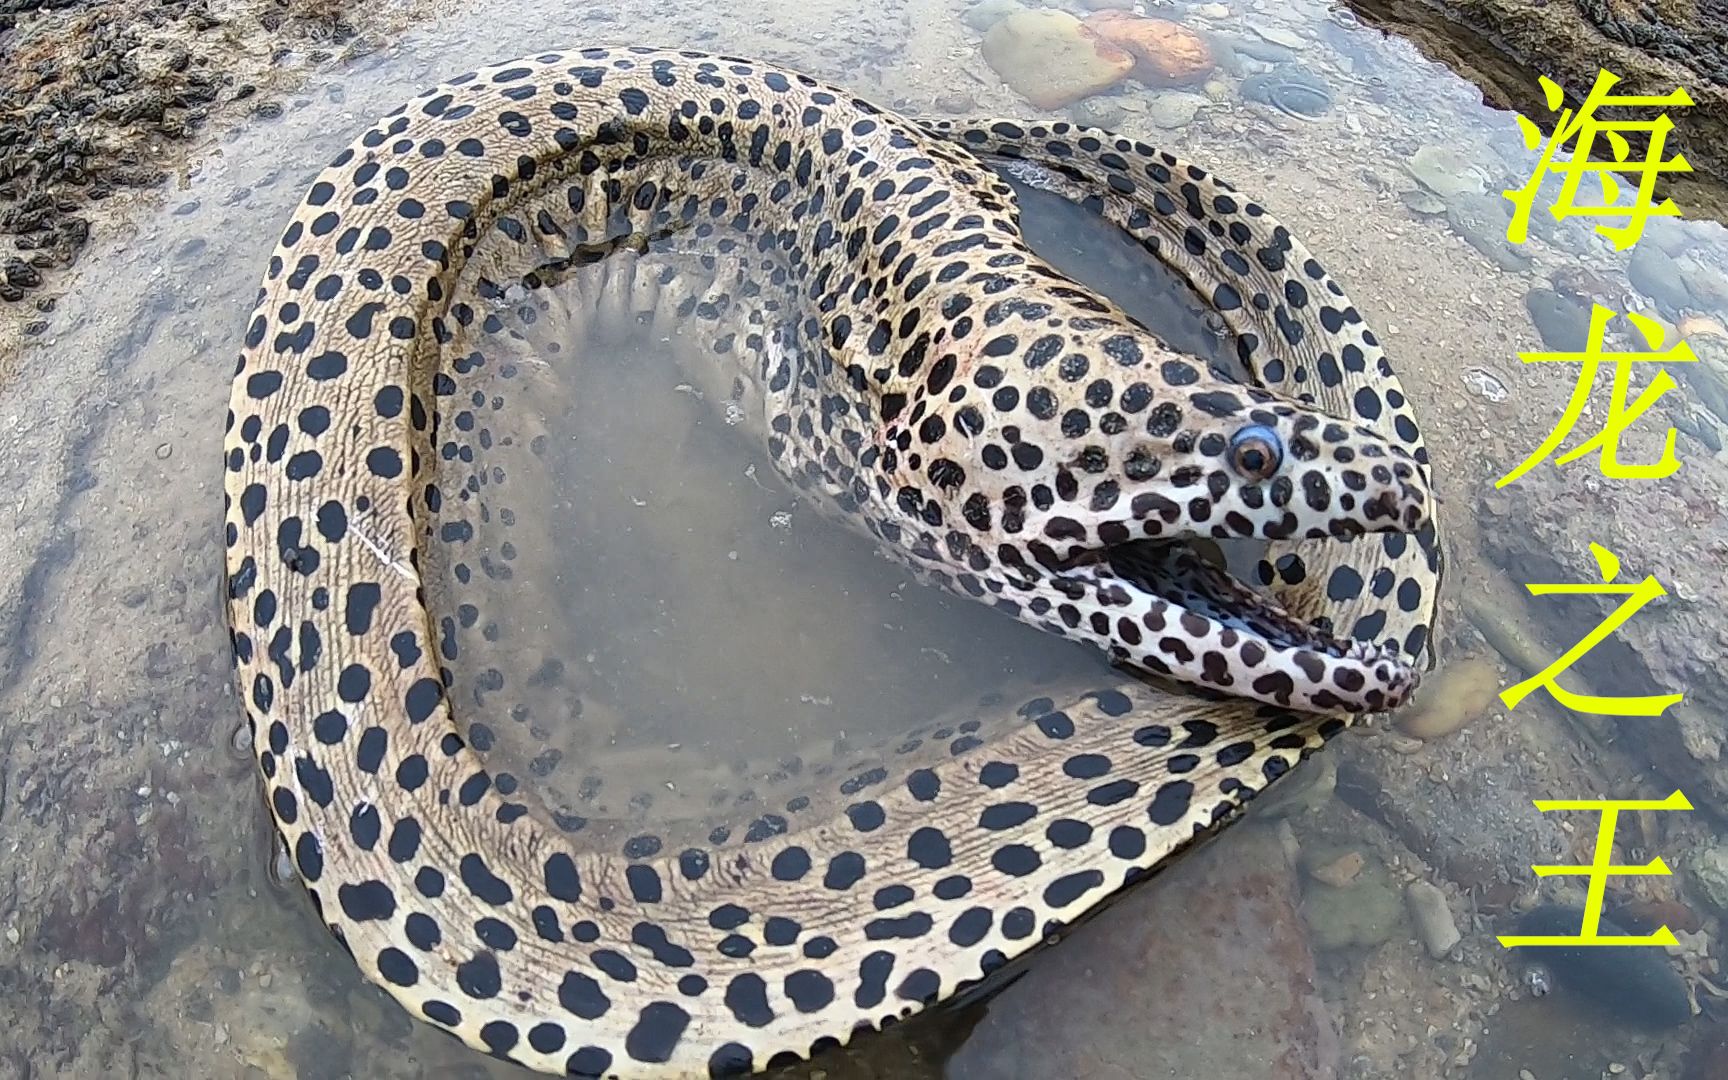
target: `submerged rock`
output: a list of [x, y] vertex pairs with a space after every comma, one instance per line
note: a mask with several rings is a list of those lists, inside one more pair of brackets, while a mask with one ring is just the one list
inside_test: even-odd
[[1127, 111], [1119, 100], [1111, 97], [1090, 97], [1076, 104], [1070, 109], [1070, 116], [1078, 124], [1110, 130], [1117, 130], [1126, 118]]
[[1719, 4], [1672, 0], [1653, 2], [1542, 2], [1538, 0], [1423, 0], [1419, 3], [1356, 4], [1352, 10], [1377, 27], [1411, 42], [1429, 58], [1452, 68], [1480, 87], [1489, 106], [1514, 109], [1549, 129], [1555, 118], [1530, 72], [1540, 72], [1563, 88], [1573, 103], [1583, 100], [1604, 68], [1621, 78], [1614, 94], [1665, 96], [1684, 86], [1694, 103], [1671, 114], [1676, 123], [1664, 142], [1664, 157], [1683, 153], [1694, 172], [1669, 175], [1669, 192], [1688, 216], [1720, 216], [1728, 204], [1721, 178], [1728, 173], [1728, 44], [1721, 35], [1722, 14]]
[[1149, 120], [1161, 129], [1172, 130], [1181, 129], [1194, 121], [1199, 112], [1209, 104], [1210, 100], [1203, 95], [1184, 92], [1173, 92], [1159, 95], [1147, 104], [1146, 113]]
[[1302, 761], [1255, 802], [1256, 812], [1269, 818], [1286, 818], [1295, 817], [1324, 806], [1334, 794], [1337, 784], [1337, 770], [1335, 758], [1327, 754], [1319, 754]]
[[[1660, 948], [1645, 946], [1518, 946], [1512, 950], [1523, 962], [1545, 964], [1559, 986], [1622, 1021], [1643, 1026], [1665, 1028], [1687, 1023], [1692, 1017], [1687, 986]], [[1543, 905], [1525, 914], [1517, 923], [1516, 933], [1523, 935], [1570, 936], [1579, 934], [1585, 917], [1581, 908], [1562, 905]], [[1599, 922], [1599, 933], [1605, 936], [1630, 935], [1630, 931], [1605, 916]]]
[[1406, 171], [1426, 188], [1443, 198], [1453, 198], [1463, 193], [1480, 195], [1487, 190], [1486, 180], [1479, 166], [1453, 147], [1442, 145], [1425, 145], [1418, 148], [1405, 163]]
[[1675, 260], [1664, 255], [1658, 247], [1634, 246], [1627, 268], [1628, 277], [1638, 291], [1656, 303], [1663, 313], [1673, 317], [1693, 306], [1693, 299], [1685, 276]]
[[1301, 65], [1287, 64], [1279, 66], [1272, 71], [1250, 76], [1241, 83], [1240, 92], [1244, 99], [1265, 104], [1289, 115], [1304, 118], [1317, 118], [1331, 110], [1333, 97], [1324, 79]]
[[[1679, 787], [1695, 805], [1728, 800], [1728, 731], [1722, 723], [1722, 703], [1728, 700], [1728, 609], [1716, 601], [1728, 556], [1721, 507], [1728, 504], [1724, 475], [1695, 445], [1680, 449], [1681, 469], [1659, 483], [1583, 483], [1598, 470], [1596, 457], [1561, 467], [1546, 463], [1519, 478], [1511, 492], [1485, 494], [1477, 499], [1482, 552], [1491, 567], [1504, 568], [1517, 583], [1596, 581], [1594, 545], [1614, 553], [1623, 568], [1621, 581], [1651, 574], [1668, 594], [1614, 629], [1611, 642], [1580, 657], [1568, 675], [1608, 696], [1684, 693], [1686, 698], [1653, 718], [1584, 720], [1591, 731], [1607, 730], [1632, 769], [1650, 776], [1651, 791], [1660, 796]], [[1615, 611], [1618, 597], [1594, 596], [1558, 603], [1542, 597], [1527, 606], [1544, 646], [1537, 656], [1545, 666], [1578, 637], [1580, 627], [1598, 624]], [[1707, 354], [1711, 335], [1696, 333], [1690, 341], [1699, 362], [1662, 365], [1686, 387], [1665, 394], [1662, 405], [1704, 405], [1716, 368]], [[1635, 422], [1622, 440], [1620, 461], [1658, 461], [1665, 425], [1655, 417]], [[1533, 378], [1546, 381], [1550, 401], [1563, 402], [1578, 380], [1575, 366], [1543, 364]], [[1533, 440], [1515, 450], [1515, 457], [1533, 450]], [[1554, 405], [1544, 428], [1558, 417], [1559, 403]], [[1600, 419], [1578, 431], [1599, 432]]]
[[1690, 294], [1699, 308], [1719, 314], [1728, 314], [1728, 276], [1715, 265], [1701, 257], [1699, 253], [1686, 253], [1673, 260], [1684, 275]]
[[1547, 288], [1535, 288], [1526, 293], [1525, 306], [1544, 345], [1550, 350], [1560, 352], [1581, 352], [1588, 347], [1591, 316], [1591, 303]]
[[1256, 1077], [1268, 1080], [1329, 1080], [1337, 1075], [1338, 1037], [1316, 988], [1315, 967], [1297, 910], [1296, 881], [1272, 829], [1244, 825], [1181, 860], [1101, 913], [1054, 951], [1044, 954], [996, 998], [943, 1073], [948, 1080], [1043, 1080], [1054, 1077]]
[[1507, 239], [1506, 230], [1512, 216], [1512, 209], [1507, 200], [1498, 196], [1461, 192], [1448, 203], [1446, 216], [1449, 224], [1458, 235], [1502, 270], [1510, 272], [1521, 272], [1531, 269], [1532, 260]]
[[966, 10], [962, 16], [962, 21], [974, 30], [985, 32], [1003, 19], [1014, 14], [1027, 11], [1027, 7], [1018, 0], [981, 0]]
[[1720, 420], [1728, 421], [1728, 329], [1713, 320], [1693, 317], [1681, 321], [1677, 328], [1678, 337], [1687, 343], [1697, 358], [1696, 362], [1675, 364], [1669, 370], [1681, 380], [1688, 393]]
[[[1405, 922], [1403, 900], [1385, 864], [1373, 856], [1361, 857], [1359, 869], [1347, 876], [1326, 872], [1352, 851], [1323, 846], [1315, 848], [1305, 859], [1311, 869], [1301, 905], [1316, 947], [1327, 951], [1352, 947], [1372, 948], [1389, 940]], [[1327, 879], [1343, 884], [1327, 884]]]
[[1293, 62], [1298, 54], [1292, 49], [1257, 38], [1220, 34], [1219, 38], [1227, 42], [1232, 51], [1243, 56], [1266, 63], [1275, 64]]
[[1256, 23], [1251, 27], [1261, 38], [1278, 46], [1293, 50], [1299, 50], [1307, 47], [1308, 43], [1303, 37], [1291, 31], [1282, 28], [1263, 25]]
[[1446, 958], [1462, 939], [1451, 913], [1446, 896], [1439, 888], [1426, 881], [1415, 881], [1406, 886], [1405, 899], [1418, 936], [1434, 959]]
[[1421, 216], [1428, 217], [1443, 215], [1447, 209], [1443, 199], [1424, 188], [1417, 187], [1402, 193], [1401, 200], [1413, 212]]
[[1709, 905], [1721, 914], [1728, 915], [1728, 845], [1711, 845], [1697, 849], [1686, 863], [1693, 884]]
[[1141, 81], [1153, 85], [1180, 85], [1203, 82], [1215, 67], [1212, 52], [1205, 39], [1195, 31], [1169, 20], [1139, 16], [1119, 11], [1105, 11], [1084, 20], [1087, 28], [1133, 55], [1137, 61], [1132, 74]]
[[1436, 672], [1426, 677], [1411, 708], [1402, 711], [1394, 722], [1399, 731], [1423, 740], [1436, 739], [1453, 733], [1471, 722], [1485, 718], [1494, 706], [1500, 680], [1499, 671], [1493, 663], [1482, 657], [1467, 657], [1449, 661]]
[[990, 27], [983, 40], [983, 57], [1010, 87], [1038, 108], [1052, 109], [1070, 105], [1123, 79], [1135, 66], [1135, 58], [1120, 47], [1099, 37], [1076, 17], [1066, 13], [1046, 9], [1011, 13]]

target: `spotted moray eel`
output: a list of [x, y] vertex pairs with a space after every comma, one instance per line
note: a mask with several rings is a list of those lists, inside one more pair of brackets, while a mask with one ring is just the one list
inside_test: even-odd
[[[912, 122], [806, 76], [747, 59], [625, 47], [539, 55], [461, 76], [416, 98], [364, 133], [317, 178], [268, 262], [233, 383], [224, 457], [228, 611], [237, 673], [270, 812], [319, 914], [364, 972], [412, 1013], [478, 1048], [541, 1071], [591, 1077], [736, 1076], [805, 1057], [972, 989], [1192, 843], [1355, 717], [1404, 702], [1426, 649], [1440, 559], [1425, 450], [1395, 376], [1355, 307], [1296, 238], [1236, 190], [1143, 143], [1067, 124]], [[438, 351], [475, 317], [456, 285], [490, 246], [534, 240], [577, 258], [633, 237], [738, 231], [780, 264], [792, 305], [735, 355], [778, 470], [930, 581], [1045, 630], [1107, 650], [1124, 674], [1083, 694], [1022, 704], [1028, 722], [986, 740], [957, 737], [939, 762], [908, 777], [854, 779], [832, 818], [728, 849], [582, 845], [496, 785], [458, 722], [424, 573], [429, 521], [444, 500], [435, 460], [453, 409]], [[1253, 383], [1235, 382], [1168, 348], [1113, 304], [1053, 270], [1022, 243], [1014, 192], [980, 155], [1014, 159], [1173, 266], [1225, 318]], [[1256, 592], [1174, 541], [1234, 537], [1270, 541]]]

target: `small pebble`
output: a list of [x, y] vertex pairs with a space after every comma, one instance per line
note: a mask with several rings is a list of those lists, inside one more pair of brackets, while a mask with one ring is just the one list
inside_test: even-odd
[[0, 275], [8, 284], [21, 288], [33, 288], [39, 286], [42, 280], [38, 269], [29, 263], [17, 258], [6, 263]]
[[1200, 111], [1211, 103], [1209, 99], [1200, 94], [1185, 92], [1169, 92], [1154, 97], [1147, 103], [1146, 112], [1147, 118], [1158, 127], [1168, 130], [1179, 130], [1194, 122]]
[[1412, 755], [1420, 752], [1424, 746], [1420, 739], [1394, 733], [1388, 733], [1386, 740], [1389, 747], [1395, 752], [1406, 755]]
[[1300, 841], [1288, 820], [1282, 819], [1277, 822], [1276, 833], [1283, 854], [1289, 865], [1293, 867], [1300, 864], [1301, 850]]
[[1254, 30], [1259, 36], [1272, 43], [1293, 50], [1299, 50], [1305, 48], [1307, 43], [1302, 37], [1290, 31], [1274, 27], [1254, 26]]
[[1494, 707], [1500, 680], [1498, 669], [1487, 658], [1468, 657], [1450, 662], [1425, 679], [1413, 707], [1400, 713], [1395, 721], [1398, 731], [1405, 735], [1424, 740], [1437, 739], [1453, 733], [1471, 722], [1484, 719]]
[[1708, 845], [1698, 849], [1686, 860], [1686, 867], [1691, 876], [1691, 883], [1707, 904], [1719, 913], [1728, 914], [1728, 845]]
[[1451, 913], [1444, 893], [1431, 883], [1423, 881], [1410, 882], [1405, 891], [1406, 901], [1418, 934], [1431, 956], [1437, 959], [1445, 959], [1462, 939]]
[[298, 877], [297, 870], [292, 857], [285, 844], [278, 839], [272, 844], [272, 855], [270, 863], [270, 875], [277, 885], [286, 887], [292, 885]]
[[980, 32], [986, 31], [1009, 15], [1027, 10], [1026, 6], [1016, 0], [983, 0], [966, 10], [961, 20], [969, 27]]
[[1337, 888], [1347, 888], [1360, 874], [1365, 864], [1364, 858], [1360, 852], [1351, 851], [1330, 862], [1314, 867], [1310, 872], [1311, 876], [1317, 880]]
[[[1347, 948], [1373, 948], [1393, 938], [1406, 921], [1407, 915], [1399, 887], [1392, 881], [1389, 868], [1377, 858], [1364, 856], [1364, 864], [1347, 888], [1338, 888], [1316, 879], [1303, 890], [1302, 911], [1314, 945], [1323, 952]], [[1311, 879], [1313, 869], [1338, 861], [1351, 850], [1323, 846], [1311, 852], [1308, 866]]]
[[1552, 991], [1552, 976], [1546, 965], [1534, 964], [1525, 969], [1522, 979], [1525, 988], [1532, 998], [1539, 998], [1545, 996]]
[[1126, 110], [1120, 100], [1107, 97], [1091, 97], [1080, 102], [1070, 108], [1070, 116], [1077, 123], [1087, 126], [1113, 130], [1118, 129], [1126, 118]]

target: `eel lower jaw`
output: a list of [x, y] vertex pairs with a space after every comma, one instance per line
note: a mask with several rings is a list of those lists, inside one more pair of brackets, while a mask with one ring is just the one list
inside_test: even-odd
[[[1179, 641], [1174, 653], [1158, 653], [1144, 634], [1137, 650], [1110, 645], [1111, 655], [1154, 676], [1191, 684], [1198, 691], [1226, 689], [1277, 705], [1332, 713], [1357, 715], [1394, 709], [1407, 700], [1420, 678], [1414, 663], [1397, 648], [1338, 635], [1328, 626], [1297, 617], [1263, 591], [1252, 588], [1203, 556], [1191, 543], [1177, 540], [1139, 540], [1079, 553], [1057, 572], [1073, 588], [1093, 593], [1116, 611], [1154, 607], [1163, 612], [1158, 625], [1167, 625], [1160, 642]], [[1199, 652], [1237, 658], [1245, 665], [1232, 679], [1194, 661]]]
[[1396, 652], [1378, 644], [1336, 635], [1328, 626], [1296, 617], [1263, 590], [1257, 590], [1236, 578], [1219, 562], [1209, 558], [1190, 544], [1174, 540], [1136, 540], [1103, 549], [1100, 560], [1119, 581], [1152, 594], [1173, 605], [1218, 626], [1231, 628], [1242, 636], [1260, 639], [1269, 649], [1306, 649], [1335, 658], [1371, 663], [1391, 659], [1403, 665], [1404, 661]]

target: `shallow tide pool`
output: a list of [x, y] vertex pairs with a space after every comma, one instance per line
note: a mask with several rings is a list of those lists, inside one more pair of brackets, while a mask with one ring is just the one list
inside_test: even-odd
[[[1414, 49], [1314, 0], [1142, 4], [1206, 37], [1211, 68], [1177, 88], [1129, 79], [1071, 106], [1040, 110], [1012, 91], [979, 52], [983, 28], [1013, 3], [594, 4], [558, 10], [489, 1], [418, 23], [379, 52], [317, 69], [280, 115], [208, 137], [182, 176], [102, 230], [0, 398], [0, 476], [15, 537], [0, 560], [0, 1061], [0, 1076], [528, 1077], [410, 1020], [325, 933], [272, 841], [234, 683], [222, 609], [221, 438], [229, 381], [258, 277], [287, 217], [319, 169], [374, 118], [446, 76], [521, 54], [600, 43], [668, 44], [759, 57], [833, 81], [909, 115], [1065, 118], [1108, 126], [1194, 161], [1258, 198], [1324, 260], [1380, 336], [1422, 423], [1442, 498], [1447, 554], [1434, 670], [1410, 711], [1338, 737], [1228, 828], [1023, 967], [997, 999], [936, 1012], [790, 1072], [806, 1077], [1640, 1077], [1687, 1080], [1719, 1075], [1728, 1041], [1720, 922], [1728, 913], [1722, 717], [1728, 624], [1717, 594], [1728, 564], [1728, 237], [1713, 221], [1656, 221], [1631, 251], [1616, 251], [1584, 221], [1536, 220], [1526, 244], [1505, 242], [1506, 199], [1536, 165], [1512, 118]], [[452, 489], [498, 465], [512, 480], [473, 491], [487, 518], [462, 555], [434, 556], [430, 589], [463, 640], [452, 700], [485, 703], [493, 679], [534, 688], [520, 710], [473, 711], [468, 740], [547, 814], [675, 836], [820, 820], [813, 777], [894, 759], [900, 733], [928, 722], [961, 724], [1046, 688], [1114, 677], [1098, 655], [922, 585], [800, 497], [723, 407], [728, 383], [699, 338], [604, 261], [549, 289], [505, 294], [468, 386], [489, 445], [479, 459], [444, 463]], [[1656, 461], [1672, 425], [1680, 471], [1650, 481], [1603, 477], [1594, 455], [1493, 486], [1547, 437], [1571, 395], [1578, 365], [1520, 363], [1519, 353], [1577, 349], [1593, 303], [1646, 313], [1693, 345], [1697, 363], [1668, 365], [1676, 383], [1624, 436], [1622, 460]], [[1036, 250], [1179, 346], [1228, 369], [1218, 325], [1172, 275], [1079, 210], [1021, 183], [1026, 232]], [[1590, 862], [1597, 815], [1539, 811], [1535, 799], [1663, 799], [1680, 790], [1693, 809], [1627, 813], [1616, 836], [1615, 861], [1673, 870], [1610, 883], [1606, 910], [1630, 934], [1672, 929], [1670, 945], [1541, 957], [1497, 942], [1545, 904], [1582, 915], [1583, 879], [1538, 878], [1531, 865]], [[1576, 666], [1567, 686], [1602, 695], [1687, 693], [1660, 718], [1566, 710], [1540, 690], [1510, 710], [1494, 695], [1541, 670], [1613, 609], [1613, 599], [1530, 596], [1527, 584], [1601, 581], [1590, 544], [1613, 552], [1624, 584], [1652, 575], [1667, 591]], [[1598, 430], [1609, 409], [1605, 372], [1570, 445]], [[654, 252], [699, 277], [704, 250]], [[458, 560], [520, 569], [464, 582]]]

